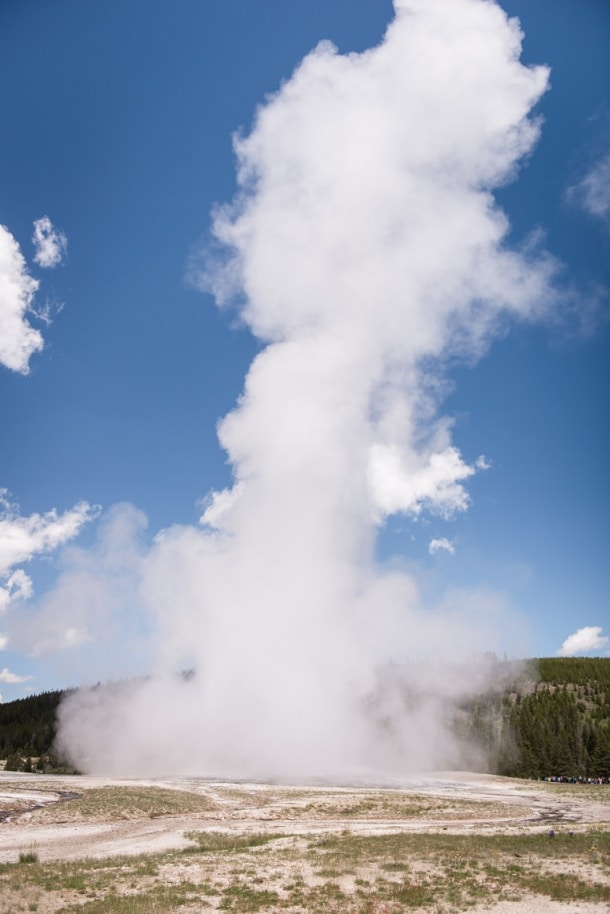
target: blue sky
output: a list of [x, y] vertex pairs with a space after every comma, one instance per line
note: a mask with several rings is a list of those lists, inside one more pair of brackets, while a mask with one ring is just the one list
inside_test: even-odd
[[[116, 613], [104, 648], [89, 621], [57, 608], [59, 576], [74, 573], [74, 546], [95, 559], [100, 526], [113, 506], [129, 502], [147, 516], [148, 526], [137, 533], [141, 554], [154, 563], [153, 537], [173, 524], [198, 529], [207, 494], [232, 486], [231, 468], [217, 437], [217, 422], [234, 408], [251, 361], [273, 334], [257, 340], [233, 303], [219, 309], [196, 275], [216, 204], [229, 203], [237, 190], [232, 133], [249, 134], [256, 109], [284, 83], [321, 38], [331, 40], [342, 55], [378, 45], [394, 13], [387, 0], [311, 0], [307, 3], [231, 0], [108, 0], [103, 4], [9, 0], [0, 7], [0, 50], [5, 74], [0, 109], [5, 131], [0, 150], [0, 221], [6, 250], [0, 268], [40, 282], [24, 316], [45, 345], [0, 368], [1, 453], [0, 486], [7, 490], [4, 518], [6, 599], [0, 688], [4, 700], [94, 677], [143, 672], [151, 655], [137, 644], [156, 623], [126, 597], [134, 583], [130, 576]], [[424, 606], [490, 600], [490, 613], [507, 612], [522, 640], [501, 636], [489, 647], [510, 654], [553, 655], [573, 633], [585, 632], [564, 650], [606, 655], [609, 649], [608, 474], [610, 147], [609, 7], [605, 1], [505, 0], [503, 10], [520, 18], [524, 34], [522, 63], [551, 67], [550, 86], [533, 110], [543, 120], [540, 137], [520, 165], [517, 179], [493, 190], [511, 225], [505, 243], [521, 250], [528, 237], [554, 258], [553, 303], [537, 321], [501, 316], [480, 352], [446, 352], [435, 415], [451, 419], [450, 439], [468, 467], [484, 454], [487, 467], [465, 478], [467, 510], [394, 509], [378, 520], [375, 560], [380, 569], [400, 568], [416, 579]], [[47, 255], [32, 242], [35, 221], [48, 216]], [[61, 628], [87, 635], [38, 641], [37, 633]], [[18, 529], [27, 541], [21, 551], [9, 552]], [[0, 308], [16, 292], [0, 284]], [[32, 515], [45, 515], [32, 534]], [[107, 662], [115, 649], [120, 665]], [[18, 266], [17, 244], [26, 264]]]

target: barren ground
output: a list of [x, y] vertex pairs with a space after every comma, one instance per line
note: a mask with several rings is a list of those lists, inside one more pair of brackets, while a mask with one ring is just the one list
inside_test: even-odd
[[232, 783], [200, 779], [112, 780], [89, 777], [51, 777], [1, 772], [0, 783], [0, 912], [155, 914], [169, 912], [254, 911], [395, 912], [409, 910], [444, 912], [463, 910], [501, 914], [572, 914], [598, 914], [610, 910], [610, 787], [558, 785], [513, 780], [478, 774], [448, 773], [376, 786], [285, 786], [261, 783]]

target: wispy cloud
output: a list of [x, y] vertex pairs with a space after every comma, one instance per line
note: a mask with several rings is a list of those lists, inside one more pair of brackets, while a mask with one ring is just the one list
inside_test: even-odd
[[32, 240], [36, 251], [34, 260], [41, 268], [52, 268], [57, 266], [62, 262], [67, 250], [67, 239], [64, 233], [55, 228], [48, 216], [44, 216], [34, 221], [34, 232]]
[[602, 627], [598, 626], [586, 626], [579, 629], [565, 639], [560, 649], [556, 652], [557, 656], [571, 656], [576, 654], [587, 653], [600, 650], [608, 644], [609, 637], [602, 635]]
[[86, 549], [73, 544], [63, 551], [60, 558], [61, 572], [53, 589], [40, 599], [35, 627], [16, 618], [12, 619], [11, 643], [34, 655], [77, 654], [80, 647], [94, 646], [95, 660], [89, 654], [86, 660], [63, 656], [61, 662], [64, 669], [68, 665], [82, 676], [97, 674], [101, 677], [109, 674], [124, 675], [129, 671], [127, 665], [121, 667], [118, 661], [127, 652], [133, 662], [146, 625], [140, 629], [139, 612], [141, 605], [143, 550], [142, 540], [146, 522], [145, 516], [130, 504], [115, 505], [100, 519], [94, 544]]
[[83, 525], [97, 515], [98, 509], [84, 502], [79, 503], [72, 509], [60, 514], [54, 509], [44, 514], [35, 513], [28, 516], [21, 516], [18, 505], [11, 501], [7, 489], [0, 489], [0, 611], [6, 609], [11, 602], [31, 597], [33, 589], [31, 579], [20, 566], [26, 563], [36, 554], [48, 554], [78, 535]]
[[33, 677], [29, 675], [19, 675], [11, 672], [5, 667], [0, 672], [0, 683], [9, 684], [17, 684], [26, 682], [31, 680]]
[[451, 555], [455, 554], [455, 546], [449, 539], [442, 537], [438, 538], [432, 539], [429, 544], [428, 550], [431, 555], [433, 555], [440, 551], [448, 551]]
[[606, 220], [610, 215], [610, 152], [594, 164], [582, 180], [568, 189], [567, 193], [568, 199], [580, 206], [591, 215]]

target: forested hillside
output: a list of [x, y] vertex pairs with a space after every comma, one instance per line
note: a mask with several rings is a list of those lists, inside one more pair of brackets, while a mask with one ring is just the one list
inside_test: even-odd
[[6, 770], [31, 770], [33, 758], [41, 769], [57, 767], [57, 762], [52, 749], [56, 733], [56, 714], [57, 708], [65, 692], [61, 691], [51, 691], [0, 705], [0, 758], [7, 761]]
[[[468, 750], [469, 767], [480, 767], [499, 774], [527, 778], [610, 778], [610, 658], [545, 658], [522, 663], [492, 660], [489, 677], [494, 683], [487, 694], [462, 702], [455, 709], [453, 726], [459, 739]], [[58, 762], [53, 753], [56, 711], [64, 692], [54, 691], [0, 705], [0, 758], [7, 759], [7, 770], [57, 769]]]
[[504, 775], [528, 778], [610, 778], [610, 658], [544, 658], [527, 663], [513, 678], [502, 674], [502, 663], [498, 663], [498, 679], [501, 685], [498, 690], [472, 702], [467, 708], [465, 732], [469, 740], [480, 747], [492, 771]]

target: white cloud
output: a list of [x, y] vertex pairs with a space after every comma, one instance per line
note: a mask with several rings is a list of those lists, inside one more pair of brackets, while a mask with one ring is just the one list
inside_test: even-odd
[[11, 602], [21, 600], [27, 600], [32, 596], [33, 590], [32, 582], [28, 575], [22, 569], [18, 568], [10, 574], [0, 575], [0, 612], [6, 609]]
[[83, 502], [79, 503], [72, 509], [60, 514], [54, 509], [42, 515], [37, 513], [25, 517], [20, 515], [18, 506], [9, 500], [7, 489], [0, 489], [0, 611], [6, 609], [11, 602], [29, 598], [32, 593], [32, 581], [20, 566], [26, 563], [35, 555], [51, 553], [59, 547], [78, 535], [83, 525], [97, 515], [98, 509]]
[[442, 550], [446, 551], [453, 555], [455, 554], [455, 546], [449, 539], [442, 537], [438, 538], [432, 539], [429, 544], [428, 550], [431, 555], [433, 555]]
[[602, 628], [599, 626], [586, 626], [579, 629], [565, 639], [560, 649], [556, 652], [557, 656], [571, 656], [576, 654], [587, 653], [601, 650], [608, 642], [608, 637], [602, 635]]
[[32, 240], [36, 251], [34, 260], [41, 268], [52, 268], [58, 266], [62, 261], [67, 250], [67, 239], [65, 234], [55, 228], [48, 216], [44, 216], [34, 221], [34, 232]]
[[29, 360], [32, 354], [43, 349], [43, 338], [39, 331], [32, 327], [25, 316], [33, 310], [32, 305], [39, 283], [29, 275], [25, 260], [16, 241], [6, 227], [0, 225], [0, 363], [12, 370], [25, 374], [29, 372]]
[[581, 181], [568, 189], [567, 195], [569, 199], [577, 203], [591, 215], [604, 219], [610, 215], [610, 153], [595, 163]]
[[[30, 357], [44, 347], [43, 335], [29, 323], [28, 314], [36, 317], [46, 323], [50, 323], [53, 308], [48, 304], [38, 307], [34, 306], [35, 295], [39, 288], [39, 282], [31, 276], [17, 241], [5, 226], [0, 225], [0, 364], [19, 373], [28, 374]], [[56, 230], [47, 216], [35, 221], [33, 241], [36, 249], [34, 261], [43, 267], [54, 267], [61, 262], [67, 248], [67, 240], [64, 234]]]
[[6, 684], [17, 684], [26, 682], [32, 679], [34, 677], [27, 675], [23, 676], [10, 672], [5, 666], [0, 672], [0, 682]]

